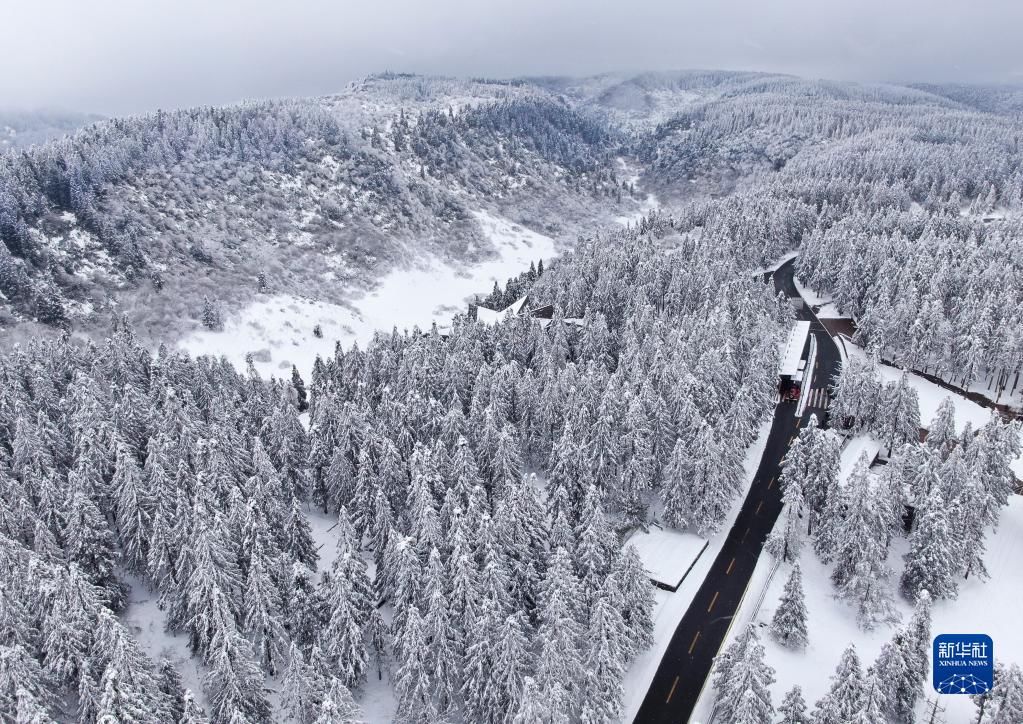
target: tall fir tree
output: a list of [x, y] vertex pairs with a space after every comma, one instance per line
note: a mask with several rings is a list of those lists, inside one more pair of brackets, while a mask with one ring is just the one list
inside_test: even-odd
[[808, 642], [807, 625], [806, 626], [807, 613], [802, 584], [802, 576], [800, 566], [796, 562], [784, 587], [781, 598], [773, 616], [770, 629], [773, 636], [779, 643], [790, 648], [799, 649], [805, 648]]

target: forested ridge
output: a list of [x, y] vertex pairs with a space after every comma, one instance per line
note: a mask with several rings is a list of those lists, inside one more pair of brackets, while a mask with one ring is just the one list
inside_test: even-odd
[[0, 288], [8, 325], [28, 318], [59, 327], [114, 315], [119, 291], [145, 287], [186, 321], [199, 316], [199, 307], [176, 301], [176, 294], [201, 297], [206, 277], [220, 279], [220, 293], [254, 288], [261, 272], [278, 288], [330, 289], [320, 278], [324, 265], [339, 272], [336, 284], [356, 284], [407, 257], [430, 252], [451, 260], [470, 260], [491, 252], [470, 213], [486, 203], [510, 205], [526, 220], [556, 229], [584, 209], [597, 209], [601, 199], [621, 197], [610, 154], [617, 141], [612, 130], [552, 98], [542, 96], [480, 101], [456, 113], [450, 108], [429, 108], [405, 115], [404, 108], [355, 129], [345, 122], [343, 111], [315, 101], [255, 102], [223, 108], [197, 108], [98, 122], [62, 139], [0, 157]]

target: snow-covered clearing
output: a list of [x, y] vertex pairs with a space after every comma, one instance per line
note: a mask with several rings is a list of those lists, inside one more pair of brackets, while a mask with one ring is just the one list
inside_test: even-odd
[[[246, 356], [251, 353], [257, 370], [266, 375], [287, 373], [293, 363], [306, 376], [317, 355], [326, 357], [333, 353], [336, 341], [346, 348], [355, 342], [364, 347], [378, 330], [430, 328], [431, 323], [446, 324], [455, 313], [462, 312], [475, 294], [488, 294], [496, 280], [501, 283], [527, 269], [531, 263], [541, 259], [548, 260], [558, 253], [554, 240], [485, 211], [477, 211], [475, 217], [499, 254], [494, 259], [470, 266], [454, 266], [435, 259], [426, 259], [419, 266], [392, 270], [375, 288], [346, 306], [287, 295], [275, 295], [255, 302], [226, 320], [223, 331], [198, 330], [181, 341], [179, 345], [193, 355], [224, 356], [239, 369], [245, 370]], [[313, 330], [319, 323], [323, 338], [314, 337]]]
[[[660, 202], [654, 194], [648, 192], [641, 201], [638, 210], [630, 214], [616, 217], [615, 222], [622, 226], [628, 226], [639, 223], [642, 219], [660, 207]], [[640, 178], [640, 172], [623, 158], [619, 157], [618, 162], [619, 171], [625, 176], [625, 181], [637, 191]]]
[[[754, 610], [758, 596], [746, 596], [725, 645], [752, 619], [760, 626], [768, 664], [775, 669], [777, 681], [770, 687], [775, 707], [792, 685], [800, 684], [809, 707], [826, 693], [842, 650], [850, 643], [855, 643], [863, 668], [873, 662], [885, 642], [889, 640], [896, 626], [881, 626], [871, 633], [858, 629], [853, 608], [835, 598], [830, 566], [822, 565], [808, 544], [800, 556], [808, 618], [809, 644], [805, 652], [792, 652], [773, 641], [766, 630], [792, 566], [783, 563], [773, 577], [769, 577], [775, 561], [769, 554], [762, 554], [749, 586], [749, 592], [767, 590], [760, 611]], [[942, 600], [934, 602], [932, 633], [986, 633], [993, 638], [998, 661], [1023, 663], [1023, 628], [1019, 624], [1019, 602], [1023, 596], [1023, 578], [1019, 574], [1019, 561], [1023, 553], [1023, 497], [1016, 495], [1003, 512], [998, 530], [988, 535], [985, 562], [991, 577], [986, 583], [974, 577], [961, 582], [958, 599], [951, 601]], [[896, 593], [904, 556], [909, 547], [907, 538], [897, 537], [893, 542], [887, 563], [895, 570], [889, 581], [903, 624], [912, 614], [912, 605]], [[938, 704], [946, 710], [943, 721], [953, 724], [970, 721], [976, 710], [968, 696], [941, 695]], [[853, 438], [843, 451], [840, 476], [847, 478], [860, 452], [878, 445], [866, 435]], [[713, 690], [707, 686], [694, 710], [692, 722], [708, 722], [713, 703]], [[933, 704], [935, 695], [928, 681], [924, 684], [927, 700]], [[920, 702], [917, 715], [922, 715], [926, 703]]]
[[720, 530], [709, 539], [707, 546], [676, 592], [671, 593], [656, 588], [654, 616], [654, 644], [633, 661], [624, 678], [624, 694], [623, 721], [630, 722], [634, 720], [673, 635], [699, 589], [719, 552], [737, 515], [748, 493], [762, 456], [773, 421], [773, 417], [762, 425], [757, 438], [747, 450], [744, 461], [745, 479], [744, 484]]

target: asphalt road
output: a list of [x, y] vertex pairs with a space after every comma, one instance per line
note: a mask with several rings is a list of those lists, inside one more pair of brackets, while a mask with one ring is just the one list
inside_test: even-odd
[[[713, 662], [749, 582], [764, 543], [782, 507], [778, 478], [782, 459], [799, 428], [815, 413], [821, 425], [826, 425], [827, 410], [808, 406], [801, 418], [795, 417], [797, 401], [781, 401], [776, 408], [773, 422], [762, 458], [749, 492], [723, 546], [672, 638], [635, 720], [636, 724], [663, 723], [681, 724], [688, 721]], [[811, 332], [817, 340], [817, 356], [811, 389], [826, 387], [842, 367], [839, 352], [831, 336], [803, 304], [798, 311], [798, 319], [811, 321]], [[773, 275], [776, 288], [794, 299], [799, 296], [792, 279], [794, 262], [790, 260]], [[816, 398], [826, 401], [827, 395], [817, 394]]]

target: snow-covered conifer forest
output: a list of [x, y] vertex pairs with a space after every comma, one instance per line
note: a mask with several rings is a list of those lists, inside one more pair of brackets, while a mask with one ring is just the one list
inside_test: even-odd
[[[686, 609], [654, 586], [630, 535], [662, 527], [701, 537], [716, 556], [751, 483], [747, 460], [760, 458], [776, 406], [779, 359], [796, 312], [765, 272], [794, 256], [796, 284], [845, 351], [826, 409], [792, 436], [777, 483], [784, 505], [760, 557], [778, 566], [758, 620], [733, 626], [703, 693], [717, 724], [912, 722], [926, 704], [932, 622], [966, 587], [1023, 588], [996, 575], [1023, 546], [1019, 415], [1023, 358], [1023, 90], [946, 85], [864, 85], [756, 73], [679, 72], [495, 81], [377, 74], [332, 96], [177, 110], [99, 121], [40, 145], [0, 149], [0, 722], [471, 722], [613, 723], [634, 717], [663, 651]], [[997, 687], [968, 705], [983, 724], [1023, 722], [1023, 642], [1003, 620]], [[862, 631], [865, 643], [823, 640], [816, 619], [824, 609]], [[435, 287], [393, 283], [418, 268], [450, 271]], [[524, 296], [527, 314], [503, 313]]]

